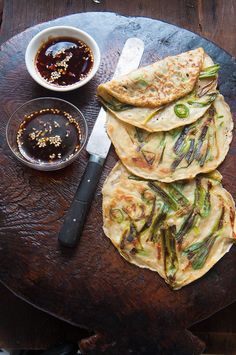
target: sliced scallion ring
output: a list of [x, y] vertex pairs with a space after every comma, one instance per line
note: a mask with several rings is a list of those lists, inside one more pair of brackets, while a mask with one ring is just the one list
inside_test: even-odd
[[174, 107], [174, 111], [177, 116], [181, 118], [187, 118], [189, 115], [189, 110], [187, 106], [183, 104], [176, 104]]

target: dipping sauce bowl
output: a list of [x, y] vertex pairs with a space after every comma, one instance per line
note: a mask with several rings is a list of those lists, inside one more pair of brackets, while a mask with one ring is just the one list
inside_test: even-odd
[[48, 89], [56, 91], [68, 91], [76, 89], [88, 83], [94, 76], [99, 68], [100, 60], [100, 50], [95, 40], [87, 33], [77, 28], [68, 26], [54, 26], [46, 29], [40, 32], [32, 38], [27, 47], [25, 55], [25, 61], [28, 72], [35, 81], [42, 86]]
[[88, 135], [88, 130], [86, 121], [80, 110], [72, 104], [64, 100], [56, 98], [46, 97], [32, 100], [27, 102], [20, 107], [13, 113], [8, 122], [6, 130], [7, 141], [10, 148], [15, 157], [24, 164], [35, 169], [49, 171], [61, 169], [68, 165], [76, 159], [85, 145]]

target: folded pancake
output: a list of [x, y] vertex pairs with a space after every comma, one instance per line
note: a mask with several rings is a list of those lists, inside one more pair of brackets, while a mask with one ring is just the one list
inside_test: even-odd
[[207, 174], [201, 174], [195, 179], [168, 184], [150, 180], [142, 180], [130, 173], [122, 164], [118, 163], [113, 169], [104, 184], [103, 189], [103, 226], [104, 232], [125, 259], [142, 268], [146, 268], [158, 272], [173, 289], [178, 289], [203, 276], [230, 248], [235, 240], [235, 209], [234, 202], [231, 196], [221, 185], [221, 175], [217, 171]]
[[[211, 58], [205, 53], [200, 78], [199, 76], [192, 91], [180, 99], [160, 107], [145, 107], [131, 106], [120, 102], [108, 93], [107, 88], [107, 84], [100, 85], [98, 89], [98, 94], [104, 106], [118, 118], [123, 121], [131, 124], [137, 127], [145, 129], [151, 132], [158, 131], [165, 131], [194, 122], [204, 114], [210, 106], [215, 97], [215, 92], [217, 85], [217, 71], [220, 67], [214, 64]], [[143, 99], [146, 99], [146, 95], [149, 95], [148, 91], [144, 90], [143, 93]], [[178, 95], [183, 96], [179, 91]]]
[[203, 65], [204, 51], [201, 47], [178, 55], [167, 57], [148, 66], [136, 70], [128, 74], [103, 84], [98, 87], [98, 95], [102, 96], [103, 89], [104, 90], [120, 102], [135, 106], [148, 107], [152, 107], [156, 108], [168, 103], [191, 92], [197, 80]]
[[151, 133], [126, 123], [116, 118], [111, 114], [107, 112], [107, 131], [119, 157], [128, 170], [134, 174], [143, 178], [168, 182], [184, 179], [194, 178], [197, 174], [211, 171], [217, 168], [224, 159], [228, 151], [232, 136], [233, 122], [229, 107], [224, 100], [223, 96], [218, 94], [215, 100], [204, 116], [199, 119], [194, 123], [165, 132], [155, 132]]

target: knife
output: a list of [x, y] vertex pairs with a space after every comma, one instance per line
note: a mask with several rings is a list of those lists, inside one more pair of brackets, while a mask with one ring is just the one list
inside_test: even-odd
[[[88, 213], [95, 193], [97, 184], [101, 176], [103, 166], [110, 148], [111, 142], [106, 132], [105, 123], [106, 125], [106, 114], [105, 109], [101, 108], [86, 147], [87, 152], [91, 155], [72, 203], [66, 215], [58, 237], [59, 242], [64, 246], [70, 247], [74, 247], [81, 236], [86, 219]], [[121, 53], [115, 72], [114, 78], [127, 73], [138, 68], [143, 53], [144, 47], [143, 41], [137, 38], [129, 38], [126, 42]]]

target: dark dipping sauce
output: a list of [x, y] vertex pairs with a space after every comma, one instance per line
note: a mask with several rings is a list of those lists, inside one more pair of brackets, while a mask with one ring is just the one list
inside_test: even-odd
[[80, 149], [81, 133], [78, 122], [68, 113], [55, 108], [55, 109], [49, 108], [51, 109], [43, 109], [39, 111], [32, 112], [31, 114], [25, 116], [23, 121], [20, 126], [17, 133], [17, 141], [18, 149], [25, 159], [33, 163], [50, 163], [54, 164], [71, 159], [75, 153]]
[[62, 37], [58, 38], [54, 38], [43, 44], [36, 56], [36, 66], [41, 76], [49, 83], [59, 86], [65, 86], [74, 84], [86, 78], [92, 68], [94, 59], [90, 48], [82, 41], [66, 37]]

